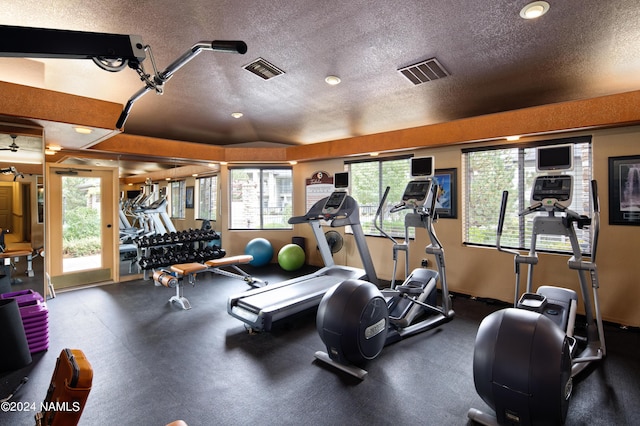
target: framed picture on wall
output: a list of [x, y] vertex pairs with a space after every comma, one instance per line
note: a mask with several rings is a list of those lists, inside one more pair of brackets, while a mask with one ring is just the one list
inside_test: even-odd
[[613, 157], [609, 157], [609, 223], [613, 225], [640, 225], [640, 155], [635, 156]]
[[187, 187], [186, 188], [186, 203], [185, 207], [188, 209], [193, 209], [194, 207], [194, 188], [193, 186], [189, 186]]
[[450, 169], [436, 169], [434, 176], [434, 179], [439, 186], [436, 203], [436, 210], [440, 218], [457, 218], [457, 168], [452, 168]]

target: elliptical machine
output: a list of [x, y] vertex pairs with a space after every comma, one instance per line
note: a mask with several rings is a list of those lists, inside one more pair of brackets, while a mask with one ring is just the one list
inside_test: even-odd
[[[314, 354], [317, 359], [362, 380], [368, 372], [360, 367], [367, 361], [374, 359], [380, 354], [384, 346], [421, 332], [431, 329], [451, 320], [454, 316], [445, 273], [444, 250], [432, 226], [437, 216], [435, 208], [438, 186], [433, 179], [433, 157], [413, 158], [411, 172], [413, 178], [406, 186], [401, 202], [392, 208], [391, 212], [412, 209], [405, 217], [405, 241], [401, 244], [382, 231], [393, 243], [394, 268], [391, 288], [381, 291], [372, 283], [363, 280], [349, 279], [331, 288], [324, 296], [318, 308], [316, 323], [318, 332], [326, 347], [328, 352], [319, 351]], [[426, 228], [431, 243], [425, 249], [426, 253], [435, 256], [438, 271], [422, 268], [414, 269], [400, 286], [394, 285], [398, 251], [405, 251], [405, 273], [408, 272], [408, 258], [409, 228]], [[381, 215], [389, 191], [387, 187], [376, 214], [375, 222], [378, 229], [377, 220]], [[441, 291], [441, 305], [437, 304], [437, 286], [439, 280]]]
[[[531, 205], [518, 214], [524, 216], [534, 212], [548, 213], [534, 217], [530, 251], [527, 255], [500, 247], [508, 195], [508, 191], [503, 192], [496, 243], [497, 250], [514, 255], [516, 286], [514, 306], [492, 313], [481, 322], [476, 337], [473, 361], [474, 382], [478, 394], [495, 412], [495, 417], [473, 408], [469, 410], [468, 417], [473, 421], [487, 425], [502, 424], [562, 424], [566, 417], [573, 386], [573, 378], [592, 362], [603, 359], [606, 353], [602, 320], [599, 308], [597, 267], [595, 263], [599, 228], [599, 206], [596, 181], [591, 181], [591, 217], [580, 215], [568, 208], [571, 204], [573, 180], [570, 175], [545, 175], [536, 177], [531, 196]], [[577, 271], [583, 300], [586, 331], [581, 337], [574, 334], [578, 297], [577, 293], [570, 289], [552, 286], [542, 286], [532, 293], [533, 268], [538, 262], [536, 247], [537, 237], [542, 235], [567, 237], [571, 244], [573, 255], [568, 261], [569, 268]], [[563, 170], [571, 167], [572, 150], [570, 145], [538, 149], [538, 170]], [[591, 234], [591, 247], [590, 260], [583, 259], [575, 228], [589, 227]], [[520, 298], [520, 264], [529, 264], [526, 291]], [[541, 167], [544, 158], [550, 161]], [[589, 284], [593, 289], [590, 297]]]

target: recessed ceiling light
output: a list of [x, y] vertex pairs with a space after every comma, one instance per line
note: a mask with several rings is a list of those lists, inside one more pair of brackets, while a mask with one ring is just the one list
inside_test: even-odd
[[293, 160], [288, 162], [290, 163], [288, 164], [292, 165], [296, 165], [297, 163], [297, 161]]
[[232, 117], [237, 119], [243, 117], [243, 113], [239, 112], [233, 112], [231, 115]]
[[325, 82], [330, 85], [336, 85], [340, 84], [341, 80], [339, 77], [332, 75], [330, 75], [325, 78]]
[[505, 138], [507, 139], [505, 140], [510, 141], [518, 141], [520, 138], [520, 136], [509, 136]]
[[92, 129], [84, 127], [74, 127], [74, 129], [77, 133], [84, 134], [90, 134], [94, 131]]
[[520, 12], [520, 16], [524, 19], [534, 19], [539, 17], [545, 14], [549, 10], [550, 6], [546, 1], [537, 1], [530, 3], [523, 7]]
[[373, 157], [376, 157], [380, 154], [377, 152], [371, 152], [369, 155]]

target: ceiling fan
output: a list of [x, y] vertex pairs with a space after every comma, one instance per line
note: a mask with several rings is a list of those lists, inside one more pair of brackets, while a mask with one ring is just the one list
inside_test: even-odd
[[19, 148], [15, 141], [17, 137], [18, 136], [13, 134], [9, 136], [13, 139], [12, 144], [7, 147], [3, 148], [0, 148], [0, 150], [9, 150], [12, 152], [17, 152]]

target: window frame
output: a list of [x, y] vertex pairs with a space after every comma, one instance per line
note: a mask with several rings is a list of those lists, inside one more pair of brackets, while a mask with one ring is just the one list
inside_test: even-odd
[[[371, 158], [351, 160], [344, 161], [344, 165], [348, 167], [349, 177], [349, 192], [359, 204], [360, 210], [361, 223], [365, 236], [378, 237], [386, 237], [376, 229], [373, 224], [373, 219], [370, 223], [362, 219], [369, 215], [363, 214], [363, 210], [371, 209], [375, 214], [386, 188], [383, 170], [384, 164], [395, 161], [407, 161], [407, 167], [406, 184], [411, 178], [411, 160], [414, 156], [412, 153], [405, 155], [391, 156], [379, 158]], [[364, 163], [377, 163], [377, 180], [378, 190], [377, 199], [375, 205], [366, 206], [360, 203], [357, 192], [354, 194], [355, 185], [353, 180], [357, 178], [357, 174], [353, 172], [352, 167], [355, 164], [362, 164]], [[404, 217], [409, 210], [403, 210], [394, 214], [394, 222], [402, 224], [395, 227], [385, 228], [385, 216], [388, 220], [389, 214], [387, 210], [384, 214], [382, 224], [382, 229], [394, 238], [405, 238]], [[409, 239], [415, 238], [415, 230], [409, 227]], [[392, 202], [395, 200], [387, 198], [387, 203]], [[403, 186], [399, 191], [405, 191]], [[399, 203], [400, 199], [394, 202]]]
[[[196, 220], [208, 220], [213, 222], [217, 222], [219, 195], [219, 185], [220, 179], [218, 174], [199, 177], [196, 178], [196, 184], [195, 205], [197, 205], [197, 211]], [[208, 204], [208, 215], [203, 215], [202, 198], [202, 181], [210, 181], [209, 186], [209, 202], [204, 201], [205, 204]]]
[[[478, 203], [471, 199], [476, 191], [472, 183], [472, 176], [477, 177], [476, 171], [470, 170], [470, 156], [474, 153], [495, 153], [494, 157], [507, 154], [509, 150], [517, 150], [517, 160], [511, 164], [517, 164], [516, 176], [511, 181], [517, 181], [517, 189], [509, 192], [509, 203], [511, 207], [506, 216], [513, 217], [530, 205], [531, 186], [528, 182], [536, 176], [552, 174], [568, 174], [574, 176], [573, 200], [570, 208], [580, 214], [590, 211], [592, 202], [589, 192], [589, 183], [593, 176], [593, 147], [591, 135], [566, 138], [468, 148], [461, 150], [463, 171], [464, 191], [462, 226], [463, 244], [467, 246], [494, 247], [500, 206], [503, 188], [497, 194], [491, 193], [489, 203], [496, 203], [490, 214], [495, 216], [485, 229], [485, 238], [469, 236], [482, 227], [472, 225], [481, 221], [476, 218], [471, 218], [472, 210]], [[537, 172], [535, 168], [535, 158], [526, 157], [527, 151], [541, 147], [568, 144], [573, 145], [574, 166], [572, 170], [552, 173]], [[517, 226], [505, 226], [500, 244], [506, 248], [524, 251], [529, 250], [531, 245], [531, 227], [534, 216], [548, 213], [539, 212], [523, 216], [517, 216]], [[555, 236], [537, 236], [536, 252], [564, 254], [572, 254], [570, 244]], [[585, 229], [577, 232], [583, 254], [590, 254], [591, 244], [590, 231]], [[484, 178], [494, 178], [494, 183], [500, 181], [500, 176], [490, 175]], [[584, 161], [576, 163], [578, 156], [586, 156], [586, 165]], [[492, 231], [492, 243], [486, 242], [490, 235], [487, 231]], [[579, 151], [575, 149], [579, 144], [585, 148]], [[584, 208], [574, 208], [578, 204], [582, 204]], [[583, 176], [588, 172], [588, 180]], [[582, 177], [575, 176], [582, 172]]]
[[[289, 208], [289, 212], [282, 211], [281, 215], [288, 218], [292, 216], [294, 199], [293, 182], [293, 171], [292, 167], [282, 166], [235, 166], [228, 169], [229, 199], [229, 205], [228, 210], [230, 219], [228, 225], [228, 230], [290, 230], [294, 227], [287, 222], [280, 226], [273, 227], [265, 226], [265, 208], [271, 208], [265, 205], [264, 185], [264, 173], [271, 171], [288, 171], [290, 175], [290, 181], [288, 185], [290, 190], [288, 194], [289, 201], [278, 208], [284, 209]], [[235, 225], [233, 219], [234, 215], [233, 211], [235, 195], [234, 190], [234, 173], [243, 170], [259, 171], [258, 200], [258, 210], [259, 226], [240, 227]], [[280, 189], [280, 183], [276, 182], [276, 189]], [[286, 193], [286, 190], [280, 193]]]
[[[169, 194], [170, 212], [171, 210], [170, 217], [173, 219], [186, 219], [186, 180], [173, 180], [169, 182]], [[178, 186], [177, 191], [179, 199], [175, 200], [174, 186], [176, 183]], [[174, 210], [177, 208], [177, 212]]]

